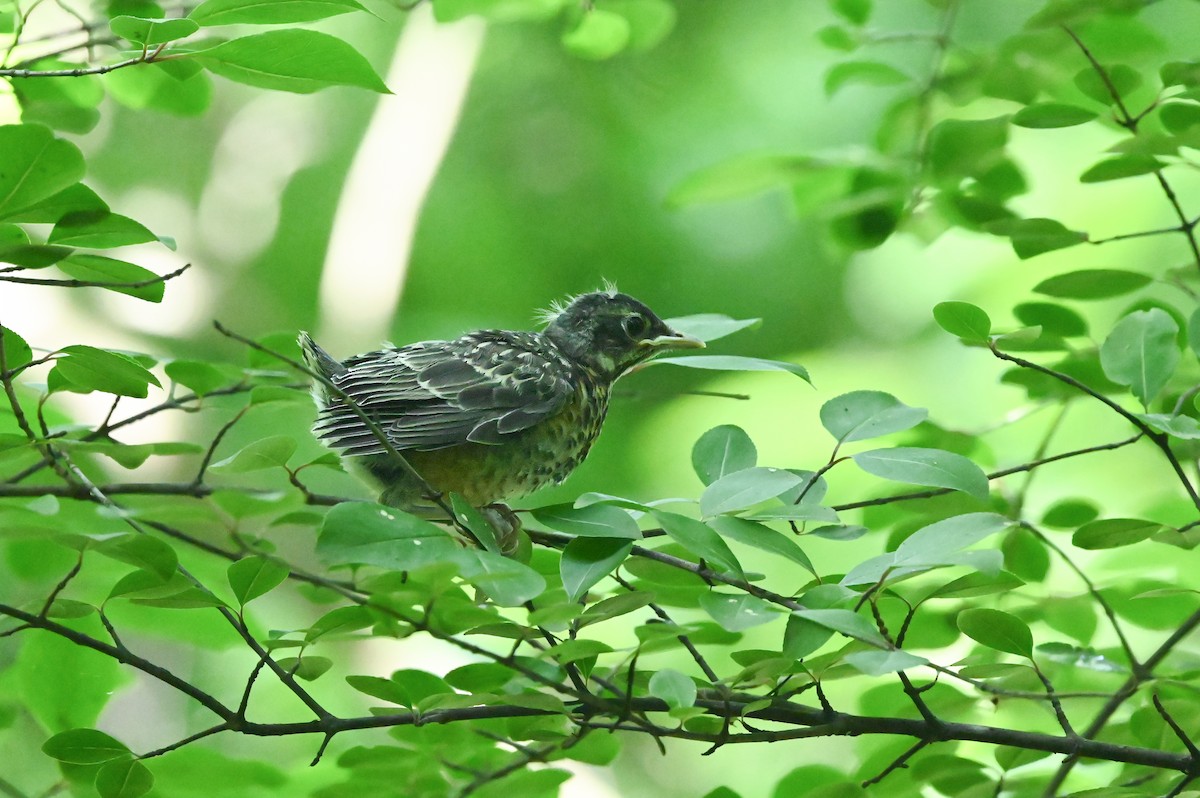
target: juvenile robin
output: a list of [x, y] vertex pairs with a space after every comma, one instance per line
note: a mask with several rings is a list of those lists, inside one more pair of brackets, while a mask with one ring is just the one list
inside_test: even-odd
[[[582, 462], [602, 428], [613, 383], [633, 367], [665, 350], [704, 347], [700, 339], [673, 330], [642, 302], [611, 288], [579, 296], [545, 313], [546, 326], [541, 332], [486, 330], [472, 332], [450, 341], [427, 341], [365, 353], [339, 363], [302, 331], [298, 339], [308, 365], [352, 398], [426, 482], [441, 494], [458, 493], [475, 507], [494, 509], [488, 514], [495, 526], [497, 513], [515, 522], [503, 502], [564, 479]], [[390, 456], [376, 436], [341, 398], [318, 383], [313, 390], [319, 409], [313, 432], [326, 444], [358, 462], [381, 484], [380, 502], [428, 516], [435, 504], [424, 488]]]

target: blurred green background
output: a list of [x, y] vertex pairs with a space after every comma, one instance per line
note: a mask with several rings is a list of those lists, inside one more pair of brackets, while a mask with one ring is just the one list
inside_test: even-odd
[[[930, 308], [942, 299], [976, 300], [998, 319], [1040, 279], [1067, 268], [1114, 266], [1131, 253], [1157, 263], [1179, 258], [1175, 242], [1139, 241], [1136, 251], [1076, 249], [1019, 264], [1004, 240], [955, 231], [928, 242], [906, 234], [854, 259], [832, 244], [820, 223], [796, 215], [781, 191], [718, 204], [672, 208], [666, 199], [675, 185], [700, 169], [744, 153], [816, 153], [869, 148], [891, 88], [853, 87], [828, 100], [821, 84], [838, 55], [818, 46], [815, 33], [835, 19], [824, 2], [787, 0], [724, 3], [678, 0], [675, 29], [654, 48], [595, 63], [565, 52], [558, 23], [460, 24], [437, 30], [422, 6], [409, 18], [393, 9], [322, 24], [366, 52], [396, 94], [379, 98], [346, 88], [304, 96], [273, 94], [218, 82], [213, 108], [200, 119], [106, 107], [100, 128], [78, 139], [88, 155], [89, 180], [114, 208], [179, 241], [178, 254], [130, 253], [130, 258], [160, 271], [180, 261], [195, 264], [157, 309], [127, 297], [80, 293], [24, 302], [11, 326], [42, 347], [85, 341], [170, 356], [205, 355], [243, 362], [245, 354], [210, 328], [213, 317], [249, 337], [313, 329], [334, 354], [345, 357], [380, 343], [448, 337], [479, 327], [530, 328], [535, 309], [610, 279], [666, 317], [708, 312], [764, 319], [761, 327], [715, 344], [712, 350], [801, 362], [811, 370], [816, 389], [787, 374], [728, 375], [653, 367], [626, 379], [593, 455], [564, 486], [529, 499], [527, 505], [565, 501], [588, 489], [646, 499], [699, 493], [688, 459], [692, 441], [716, 424], [735, 423], [751, 432], [764, 464], [814, 469], [825, 463], [831, 445], [816, 412], [828, 398], [859, 388], [885, 389], [950, 428], [978, 430], [1024, 402], [1021, 391], [996, 385], [997, 364], [932, 329]], [[1047, 207], [1091, 230], [1112, 234], [1169, 223], [1154, 185], [1080, 190], [1074, 179], [1116, 135], [1098, 128], [1062, 134], [1018, 130], [1012, 141], [1035, 187], [1023, 211]], [[630, 744], [615, 773], [566, 787], [568, 795], [692, 795], [735, 778], [744, 795], [757, 795], [751, 773], [768, 785], [799, 764], [772, 748], [727, 750], [701, 760], [702, 746], [673, 741], [666, 765], [651, 745]], [[955, 31], [962, 42], [994, 42], [1016, 29], [1035, 2], [966, 3]], [[291, 406], [254, 415], [254, 425], [235, 429], [217, 456], [270, 433], [306, 424], [312, 411]], [[926, 2], [880, 3], [873, 24], [899, 31], [932, 29], [939, 13]], [[1062, 448], [1122, 437], [1121, 427], [1097, 411], [1072, 415], [1058, 440]], [[1033, 435], [1049, 420], [1035, 414], [979, 457], [984, 467], [1027, 459]], [[1166, 47], [1186, 56], [1194, 41], [1172, 19], [1181, 4], [1165, 2], [1145, 15]], [[817, 540], [805, 545], [813, 559], [853, 562], [881, 549], [882, 540], [865, 540], [850, 546]], [[1055, 498], [1078, 479], [1095, 496], [1132, 478], [1067, 467], [1056, 473]], [[406, 111], [395, 127], [379, 126], [384, 156], [363, 161], [363, 143], [377, 113], [398, 105]], [[885, 54], [917, 75], [929, 65], [928, 42], [909, 43]], [[876, 480], [840, 473], [831, 490], [834, 501], [860, 497]], [[811, 763], [840, 754], [837, 740], [785, 749]], [[981, 119], [1012, 110], [1004, 101], [986, 100], [954, 112]], [[1152, 485], [1163, 468], [1148, 454], [1135, 472]], [[334, 475], [316, 487], [362, 493], [349, 477]], [[223, 419], [187, 417], [197, 440]], [[746, 393], [746, 401], [690, 394], [698, 390]], [[411, 54], [400, 71], [388, 73], [396, 52]], [[272, 743], [248, 746], [255, 755], [274, 756]], [[407, 216], [390, 204], [398, 196], [410, 197]], [[434, 176], [426, 194], [420, 186], [423, 170]]]

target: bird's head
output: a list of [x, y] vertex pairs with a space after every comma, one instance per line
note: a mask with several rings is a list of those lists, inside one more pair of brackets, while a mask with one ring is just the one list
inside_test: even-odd
[[614, 379], [636, 365], [667, 349], [704, 348], [704, 343], [699, 339], [672, 329], [643, 303], [610, 287], [605, 290], [579, 295], [563, 305], [555, 306], [546, 316], [548, 324], [544, 332], [571, 358], [594, 372]]

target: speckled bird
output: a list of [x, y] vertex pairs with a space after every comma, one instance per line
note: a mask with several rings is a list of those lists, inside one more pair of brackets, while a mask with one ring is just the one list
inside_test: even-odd
[[[542, 316], [547, 325], [540, 332], [480, 330], [449, 341], [427, 341], [365, 353], [339, 363], [302, 332], [298, 340], [309, 366], [351, 397], [430, 485], [442, 493], [458, 493], [475, 507], [493, 506], [565, 479], [583, 460], [600, 432], [614, 382], [635, 366], [665, 350], [704, 347], [700, 340], [672, 329], [643, 303], [609, 286], [555, 305]], [[389, 456], [380, 441], [339, 396], [320, 383], [313, 388], [319, 411], [313, 431], [325, 444], [360, 463], [382, 486], [381, 503], [428, 515], [434, 506], [418, 484]]]

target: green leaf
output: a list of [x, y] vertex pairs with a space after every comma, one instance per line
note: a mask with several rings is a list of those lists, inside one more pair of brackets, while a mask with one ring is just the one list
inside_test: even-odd
[[469, 530], [486, 550], [498, 554], [502, 554], [502, 546], [497, 537], [497, 531], [480, 510], [473, 506], [457, 493], [450, 493], [450, 500], [453, 511], [459, 522]]
[[164, 367], [165, 374], [173, 381], [189, 389], [198, 395], [203, 396], [229, 383], [230, 379], [217, 367], [207, 362], [188, 360], [178, 360], [167, 363]]
[[96, 546], [96, 551], [105, 556], [146, 570], [162, 580], [170, 579], [178, 567], [178, 557], [176, 551], [168, 544], [156, 538], [143, 534], [129, 534], [110, 539]]
[[928, 664], [926, 659], [901, 650], [882, 651], [878, 650], [854, 652], [844, 656], [846, 662], [861, 672], [871, 676], [880, 676]]
[[769, 190], [788, 187], [815, 176], [840, 175], [845, 174], [846, 169], [805, 156], [751, 153], [720, 162], [690, 175], [674, 187], [667, 196], [666, 204], [673, 208], [739, 199], [759, 194]]
[[737, 559], [717, 533], [704, 524], [688, 517], [660, 510], [654, 510], [653, 515], [672, 539], [693, 554], [743, 579], [745, 573]]
[[906, 406], [892, 395], [879, 391], [855, 391], [835, 398], [825, 403], [820, 410], [820, 418], [823, 426], [840, 444], [872, 438], [908, 429], [924, 421], [928, 415], [928, 410]]
[[1121, 270], [1099, 269], [1077, 271], [1051, 277], [1037, 284], [1033, 290], [1038, 293], [1058, 298], [1085, 300], [1110, 298], [1130, 293], [1150, 284], [1152, 278], [1144, 274]]
[[697, 475], [706, 486], [732, 473], [754, 467], [757, 460], [757, 451], [753, 442], [745, 431], [734, 425], [722, 425], [709, 430], [698, 439], [692, 450], [691, 459], [693, 467]]
[[75, 247], [98, 248], [110, 248], [154, 241], [158, 238], [148, 229], [134, 220], [121, 215], [102, 211], [76, 211], [65, 215], [57, 222], [47, 238], [48, 243]]
[[995, 513], [979, 512], [950, 517], [919, 529], [903, 541], [895, 552], [898, 564], [908, 560], [929, 559], [965, 549], [984, 539], [1007, 529], [1014, 524], [1012, 520]]
[[825, 94], [829, 98], [845, 86], [855, 84], [873, 86], [891, 86], [910, 82], [911, 78], [903, 72], [887, 64], [873, 61], [843, 61], [835, 65], [827, 72], [824, 85]]
[[188, 14], [188, 18], [206, 27], [236, 24], [284, 24], [308, 22], [365, 9], [354, 0], [205, 0]]
[[1190, 416], [1161, 414], [1134, 414], [1140, 419], [1150, 426], [1175, 438], [1186, 440], [1195, 440], [1200, 439], [1200, 422]]
[[20, 211], [45, 200], [77, 183], [85, 173], [83, 155], [75, 145], [55, 137], [45, 126], [27, 125], [0, 125], [0, 153], [4, 154], [4, 168], [0, 175], [0, 219], [18, 216]]
[[1012, 124], [1027, 128], [1058, 128], [1074, 126], [1088, 122], [1096, 118], [1097, 114], [1089, 110], [1072, 105], [1060, 103], [1047, 102], [1030, 105], [1017, 112], [1012, 118]]
[[1085, 336], [1089, 333], [1086, 320], [1074, 310], [1058, 304], [1045, 302], [1025, 302], [1015, 306], [1013, 310], [1016, 317], [1021, 323], [1030, 327], [1039, 326], [1048, 334], [1065, 338]]
[[982, 501], [986, 501], [989, 491], [987, 476], [979, 467], [969, 459], [957, 454], [937, 449], [899, 447], [890, 449], [878, 449], [856, 454], [851, 457], [859, 467], [871, 474], [890, 480], [912, 484], [949, 488], [967, 493]]
[[1028, 658], [1032, 658], [1033, 646], [1032, 633], [1025, 623], [1009, 613], [989, 608], [964, 609], [957, 617], [958, 628], [969, 637], [987, 647], [1004, 652]]
[[739, 356], [712, 355], [708, 356], [673, 357], [658, 358], [649, 362], [653, 364], [669, 364], [691, 368], [726, 371], [782, 371], [794, 374], [811, 383], [807, 370], [802, 366], [786, 362]]
[[127, 262], [99, 255], [75, 253], [59, 262], [57, 266], [62, 272], [75, 279], [98, 284], [105, 289], [124, 294], [155, 303], [162, 302], [165, 290], [165, 284], [156, 273]]
[[113, 33], [138, 45], [154, 46], [187, 37], [199, 30], [199, 25], [193, 20], [184, 18], [158, 19], [122, 15], [112, 18], [111, 25]]
[[707, 313], [666, 319], [665, 323], [674, 330], [688, 334], [698, 338], [706, 343], [726, 337], [741, 330], [757, 327], [761, 325], [762, 320], [758, 318], [746, 319], [734, 319], [723, 314]]
[[575, 26], [563, 34], [562, 43], [567, 50], [577, 56], [593, 60], [605, 60], [623, 51], [630, 41], [630, 28], [629, 21], [619, 14], [599, 8], [592, 7], [584, 13]]
[[1072, 544], [1079, 548], [1089, 550], [1099, 550], [1131, 545], [1147, 539], [1164, 529], [1162, 524], [1139, 519], [1119, 518], [1092, 521], [1078, 528], [1072, 536]]
[[276, 435], [254, 441], [236, 453], [212, 465], [211, 468], [217, 472], [235, 474], [273, 468], [285, 467], [288, 460], [295, 452], [298, 444], [293, 437], [286, 435]]
[[395, 570], [412, 569], [428, 563], [451, 561], [459, 549], [448, 533], [438, 526], [396, 509], [366, 502], [344, 502], [333, 507], [326, 515], [318, 536], [316, 552], [323, 561], [331, 565], [367, 564]]
[[1090, 501], [1081, 499], [1064, 499], [1055, 503], [1045, 511], [1042, 520], [1044, 525], [1060, 528], [1073, 528], [1081, 526], [1097, 518], [1099, 514], [1099, 508]]
[[65, 355], [56, 360], [50, 375], [57, 373], [70, 390], [83, 393], [96, 391], [137, 398], [147, 398], [149, 385], [162, 386], [151, 372], [127, 355], [83, 345], [72, 345], [60, 350]]
[[958, 183], [964, 177], [979, 177], [1004, 162], [1009, 126], [1007, 116], [990, 119], [975, 120], [949, 119], [941, 121], [930, 130], [928, 138], [928, 161], [934, 180], [941, 183]]
[[578, 600], [593, 586], [619, 566], [629, 556], [633, 543], [616, 538], [589, 538], [581, 537], [569, 542], [562, 552], [560, 563], [561, 578], [569, 600], [573, 602]]
[[453, 560], [458, 563], [462, 577], [487, 594], [497, 605], [510, 607], [518, 606], [540, 595], [546, 588], [545, 579], [530, 567], [516, 561], [486, 551], [457, 549]]
[[1194, 87], [1200, 85], [1200, 62], [1195, 61], [1187, 62], [1169, 62], [1160, 67], [1160, 76], [1165, 88], [1177, 85], [1189, 87]]
[[331, 669], [333, 665], [333, 660], [327, 657], [308, 655], [301, 658], [295, 657], [288, 657], [277, 659], [278, 664], [286, 670], [292, 673], [298, 678], [308, 681], [313, 681], [319, 678]]
[[1190, 103], [1168, 103], [1160, 106], [1158, 113], [1164, 127], [1173, 134], [1187, 135], [1191, 129], [1200, 126], [1200, 105]]
[[699, 605], [706, 612], [724, 629], [731, 632], [737, 632], [773, 621], [782, 616], [766, 601], [744, 593], [729, 594], [710, 591], [700, 596]]
[[[83, 134], [91, 131], [99, 122], [100, 113], [97, 107], [103, 99], [104, 94], [100, 79], [92, 74], [70, 77], [49, 78], [44, 76], [10, 80], [14, 92], [20, 104], [22, 121], [27, 124], [40, 123], [65, 132]], [[31, 69], [39, 72], [76, 69], [78, 64], [52, 57], [25, 64]]]
[[678, 14], [674, 5], [666, 0], [605, 0], [604, 8], [620, 15], [626, 19], [629, 24], [629, 41], [627, 49], [640, 52], [651, 49], [668, 36], [675, 26]]
[[695, 683], [687, 676], [677, 671], [669, 669], [662, 669], [654, 673], [649, 680], [648, 689], [651, 695], [664, 701], [670, 708], [674, 709], [694, 706], [697, 696], [697, 689]]
[[699, 504], [702, 516], [709, 517], [739, 511], [780, 495], [804, 482], [802, 477], [783, 469], [757, 467], [734, 472], [720, 478], [707, 487], [701, 495]]
[[1131, 391], [1146, 407], [1159, 394], [1176, 369], [1181, 358], [1177, 338], [1179, 328], [1172, 316], [1157, 307], [1144, 311], [1136, 311], [1121, 319], [1100, 347], [1100, 362], [1106, 376], [1118, 384], [1130, 386]]
[[243, 558], [229, 565], [226, 573], [228, 582], [239, 604], [243, 606], [252, 600], [269, 592], [286, 580], [289, 574], [289, 569], [278, 561], [262, 556]]
[[96, 774], [95, 787], [101, 798], [138, 798], [150, 791], [154, 783], [153, 775], [140, 760], [131, 758], [111, 761], [103, 765]]
[[11, 370], [27, 364], [33, 359], [31, 348], [22, 337], [10, 329], [0, 326], [0, 335], [2, 342], [5, 368]]
[[1115, 104], [1110, 87], [1114, 88], [1119, 97], [1124, 98], [1139, 87], [1144, 82], [1140, 72], [1132, 67], [1121, 64], [1101, 66], [1108, 78], [1105, 80], [1094, 67], [1089, 67], [1081, 70], [1074, 76], [1074, 83], [1080, 91], [1090, 98], [1107, 106]]
[[985, 224], [984, 228], [987, 232], [1009, 238], [1014, 251], [1018, 257], [1024, 260], [1047, 252], [1071, 247], [1087, 241], [1088, 237], [1086, 233], [1069, 229], [1057, 220], [1045, 218], [1027, 218], [1025, 219], [1002, 219]]
[[799, 546], [787, 535], [758, 522], [731, 516], [717, 516], [705, 522], [723, 537], [786, 558], [806, 569], [815, 576], [817, 575], [812, 562]]
[[130, 756], [130, 751], [127, 746], [105, 733], [94, 729], [72, 729], [54, 735], [43, 744], [42, 751], [48, 756], [58, 761], [76, 764], [95, 764]]
[[967, 598], [1011, 592], [1025, 584], [1024, 580], [1005, 570], [994, 575], [978, 572], [970, 573], [946, 583], [930, 594], [929, 599], [952, 599]]
[[959, 337], [969, 343], [987, 343], [991, 333], [991, 321], [986, 312], [972, 304], [959, 301], [946, 301], [936, 305], [933, 310], [933, 316], [938, 325], [948, 332]]
[[849, 610], [841, 609], [806, 609], [793, 611], [792, 615], [847, 636], [876, 646], [887, 647], [887, 643], [872, 623], [865, 618]]
[[[116, 70], [103, 76], [104, 84], [112, 98], [123, 105], [136, 110], [149, 109], [184, 117], [200, 115], [211, 105], [213, 90], [211, 77], [192, 61], [176, 61], [158, 61], [131, 69]], [[189, 72], [184, 69], [185, 65], [199, 71]]]
[[354, 86], [384, 93], [390, 93], [368, 62], [349, 44], [327, 34], [305, 29], [289, 29], [262, 33], [231, 40], [199, 52], [193, 56], [195, 61], [222, 77], [261, 88], [302, 93], [310, 93], [326, 87], [338, 85]]
[[[108, 210], [108, 206], [89, 188], [81, 183], [76, 183], [34, 203], [14, 210], [7, 215], [11, 220], [26, 223], [36, 223], [53, 224], [65, 214], [75, 211], [95, 211]], [[0, 218], [6, 216], [0, 211]], [[4, 134], [0, 134], [1, 141]]]
[[1086, 170], [1079, 178], [1083, 184], [1103, 182], [1148, 174], [1158, 171], [1166, 165], [1152, 156], [1137, 154], [1127, 154], [1113, 157], [1098, 162]]
[[834, 12], [855, 26], [863, 26], [871, 16], [872, 0], [830, 0], [830, 6]]
[[629, 513], [616, 506], [605, 504], [593, 504], [583, 507], [575, 508], [569, 505], [557, 505], [535, 509], [532, 513], [537, 521], [552, 529], [574, 535], [604, 538], [641, 539], [642, 535], [637, 523]]
[[646, 606], [654, 600], [653, 594], [642, 592], [620, 594], [604, 599], [588, 607], [580, 617], [579, 624], [580, 628], [624, 615]]

